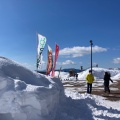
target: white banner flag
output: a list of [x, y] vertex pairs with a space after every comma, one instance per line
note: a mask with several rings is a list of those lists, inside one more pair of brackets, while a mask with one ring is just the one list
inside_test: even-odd
[[46, 37], [42, 36], [43, 35], [38, 34], [38, 40], [37, 53], [37, 69], [40, 68], [41, 68], [42, 60], [42, 53], [46, 43]]

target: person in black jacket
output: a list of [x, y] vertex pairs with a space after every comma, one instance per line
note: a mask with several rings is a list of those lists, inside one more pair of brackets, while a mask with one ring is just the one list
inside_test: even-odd
[[113, 82], [110, 77], [111, 77], [110, 74], [111, 73], [105, 72], [104, 79], [104, 92], [107, 92], [107, 90], [109, 94], [110, 92], [109, 86], [109, 82], [110, 80], [113, 84]]
[[77, 73], [75, 74], [76, 80], [77, 82], [78, 79], [78, 74]]

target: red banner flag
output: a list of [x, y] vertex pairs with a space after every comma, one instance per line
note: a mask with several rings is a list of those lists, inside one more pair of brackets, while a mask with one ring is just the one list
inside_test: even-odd
[[59, 47], [56, 43], [55, 52], [55, 57], [54, 62], [54, 66], [52, 70], [52, 76], [56, 75], [55, 74], [55, 71], [54, 73], [56, 66], [56, 62], [58, 58], [59, 51]]

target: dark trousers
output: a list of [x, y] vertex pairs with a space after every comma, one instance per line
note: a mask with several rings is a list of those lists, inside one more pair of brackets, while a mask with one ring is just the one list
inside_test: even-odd
[[87, 93], [90, 93], [91, 95], [92, 89], [92, 83], [87, 83]]
[[104, 88], [104, 92], [107, 92], [107, 90], [110, 94], [110, 90], [108, 85], [105, 85]]

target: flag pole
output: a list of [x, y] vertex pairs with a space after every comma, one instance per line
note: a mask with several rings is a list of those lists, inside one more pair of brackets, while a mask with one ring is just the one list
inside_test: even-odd
[[[55, 76], [55, 68], [56, 67], [55, 63], [56, 65], [55, 60], [55, 55], [54, 56], [54, 67], [53, 65], [54, 73]], [[56, 54], [56, 45], [57, 43], [55, 41], [55, 52]]]
[[[55, 68], [54, 70], [55, 66], [55, 62], [54, 64], [55, 58], [55, 54], [53, 60], [52, 73], [52, 77], [54, 77], [54, 73], [55, 71], [54, 72]], [[55, 44], [56, 46], [56, 41]], [[55, 49], [54, 50], [55, 52]]]
[[48, 43], [47, 45], [47, 61], [46, 70], [46, 74], [47, 76], [47, 72], [48, 62]]
[[38, 61], [38, 33], [36, 31], [36, 71], [38, 71], [37, 65]]
[[59, 72], [58, 77], [58, 79], [62, 68], [62, 66], [61, 65]]

